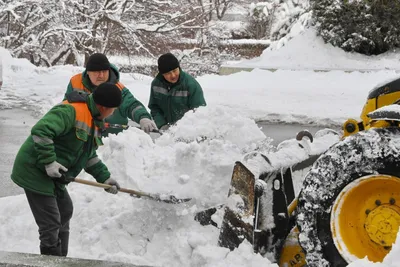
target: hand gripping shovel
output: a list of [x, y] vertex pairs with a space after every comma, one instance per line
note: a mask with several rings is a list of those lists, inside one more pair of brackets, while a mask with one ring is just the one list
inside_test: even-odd
[[[167, 195], [153, 194], [140, 191], [138, 191], [131, 189], [121, 188], [120, 187], [119, 192], [127, 193], [134, 197], [142, 197], [157, 201], [162, 202], [173, 204], [177, 204], [190, 201], [192, 199], [190, 198], [179, 199], [172, 195]], [[102, 188], [107, 189], [112, 187], [111, 185], [99, 183], [93, 181], [85, 180], [77, 178], [68, 178], [72, 181], [78, 183]]]
[[[111, 128], [115, 129], [126, 130], [130, 127], [129, 125], [117, 124], [105, 123], [105, 128]], [[150, 132], [154, 133], [158, 133], [156, 134], [162, 135], [163, 133], [158, 129], [154, 129]], [[140, 127], [136, 127], [136, 128], [141, 129]]]

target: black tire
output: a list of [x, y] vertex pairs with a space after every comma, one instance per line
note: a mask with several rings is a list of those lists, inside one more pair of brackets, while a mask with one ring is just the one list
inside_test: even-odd
[[357, 179], [370, 174], [385, 174], [400, 177], [400, 129], [396, 127], [389, 128], [383, 128], [371, 129], [367, 131], [360, 132], [341, 141], [333, 146], [316, 161], [306, 176], [299, 197], [299, 201], [297, 209], [297, 224], [300, 230], [299, 241], [306, 254], [307, 263], [309, 267], [343, 267], [349, 265], [340, 255], [333, 241], [330, 226], [330, 218], [332, 207], [336, 198], [346, 185]]

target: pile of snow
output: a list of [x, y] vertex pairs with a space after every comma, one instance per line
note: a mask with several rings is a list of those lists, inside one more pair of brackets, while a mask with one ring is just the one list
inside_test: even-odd
[[[188, 131], [188, 135], [180, 134], [181, 140], [176, 140], [172, 130], [153, 142], [150, 136], [133, 127], [122, 134], [104, 139], [105, 145], [98, 150], [99, 155], [109, 168], [114, 178], [118, 180], [123, 187], [138, 189], [151, 193], [172, 194], [178, 197], [190, 197], [194, 199], [190, 202], [176, 205], [134, 198], [126, 194], [110, 195], [100, 189], [72, 183], [68, 187], [75, 206], [75, 214], [71, 223], [70, 257], [78, 257], [109, 260], [156, 266], [251, 266], [256, 265], [271, 266], [267, 259], [253, 253], [251, 244], [246, 243], [233, 252], [217, 245], [219, 230], [211, 226], [204, 227], [194, 220], [195, 213], [216, 204], [224, 203], [229, 187], [233, 164], [242, 157], [242, 149], [265, 138], [254, 122], [231, 113], [231, 109], [221, 107], [216, 109], [206, 107], [198, 109], [190, 117], [202, 124], [205, 115], [213, 117], [224, 117], [226, 130], [233, 129], [240, 122], [248, 127], [236, 128], [235, 134], [224, 136], [204, 131], [201, 136], [207, 137], [201, 141], [189, 140], [195, 136], [193, 132]], [[25, 198], [21, 195], [1, 199], [0, 212], [4, 212], [0, 222], [3, 226], [0, 235], [3, 241], [0, 245], [0, 250], [39, 253], [37, 230]], [[239, 142], [237, 136], [247, 136], [249, 126], [256, 133]], [[214, 129], [218, 127], [218, 122], [208, 121], [204, 128]], [[189, 129], [191, 125], [183, 120], [180, 127]], [[82, 173], [81, 178], [90, 179], [89, 175]]]

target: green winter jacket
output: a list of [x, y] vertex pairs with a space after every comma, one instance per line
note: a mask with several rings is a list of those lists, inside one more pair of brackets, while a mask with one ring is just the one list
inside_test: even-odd
[[96, 107], [91, 95], [84, 102], [80, 103], [69, 103], [66, 101], [54, 107], [37, 122], [31, 130], [31, 134], [23, 144], [17, 154], [14, 164], [11, 176], [12, 180], [18, 185], [27, 190], [37, 193], [49, 196], [56, 196], [61, 191], [65, 190], [65, 185], [60, 183], [55, 179], [50, 178], [45, 171], [45, 165], [50, 163], [56, 161], [68, 168], [67, 177], [76, 177], [83, 169], [90, 174], [101, 184], [111, 176], [107, 168], [97, 156], [96, 150], [102, 143], [100, 129], [102, 121], [92, 120], [100, 114]]
[[191, 76], [180, 69], [180, 76], [178, 81], [174, 84], [170, 83], [164, 79], [163, 75], [159, 73], [152, 82], [148, 108], [151, 110], [151, 114], [158, 128], [166, 124], [173, 124], [184, 116], [187, 111], [202, 106], [206, 106], [206, 102], [204, 98], [203, 91], [199, 83]]
[[[122, 103], [118, 109], [111, 116], [106, 119], [106, 122], [113, 124], [126, 125], [128, 122], [128, 118], [134, 121], [139, 124], [141, 118], [147, 118], [151, 119], [151, 116], [148, 112], [143, 104], [135, 98], [129, 90], [120, 82], [119, 83], [120, 75], [118, 69], [113, 65], [111, 63], [111, 67], [108, 82], [111, 82], [115, 84], [121, 89], [122, 93]], [[74, 91], [84, 91], [88, 93], [92, 93], [96, 88], [96, 86], [92, 84], [86, 71], [83, 72], [72, 77], [68, 85], [64, 98], [66, 101], [68, 94]], [[106, 136], [110, 133], [114, 133], [116, 134], [122, 131], [122, 129], [112, 128], [108, 128], [103, 132], [103, 136]]]

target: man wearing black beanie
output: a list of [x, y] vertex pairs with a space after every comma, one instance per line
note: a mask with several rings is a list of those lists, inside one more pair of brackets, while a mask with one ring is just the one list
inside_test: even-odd
[[157, 127], [161, 130], [167, 130], [171, 124], [173, 124], [184, 116], [187, 111], [194, 109], [200, 106], [206, 106], [206, 102], [204, 98], [203, 91], [199, 83], [189, 74], [181, 70], [178, 59], [172, 53], [167, 53], [160, 56], [158, 60], [158, 68], [159, 72], [152, 82], [151, 86], [149, 103], [148, 105]]
[[98, 157], [96, 153], [97, 148], [102, 145], [101, 129], [104, 123], [104, 119], [111, 115], [120, 105], [122, 101], [121, 91], [114, 83], [101, 83], [93, 94], [76, 94], [74, 99], [66, 100], [55, 106], [36, 123], [31, 130], [31, 134], [20, 148], [15, 159], [11, 177], [14, 182], [24, 189], [31, 210], [39, 229], [40, 253], [44, 255], [67, 256], [69, 240], [69, 223], [73, 213], [73, 204], [65, 185], [72, 181], [66, 177], [76, 177], [83, 169], [95, 178], [97, 182], [112, 186], [105, 191], [114, 194], [118, 193], [120, 187], [117, 181], [113, 179], [107, 167]]
[[93, 99], [95, 103], [101, 106], [109, 108], [117, 108], [121, 105], [122, 99], [122, 95], [121, 91], [115, 84], [106, 82], [98, 86], [96, 90], [93, 93]]
[[[129, 118], [140, 125], [141, 129], [147, 133], [157, 129], [156, 125], [152, 120], [151, 116], [141, 102], [136, 99], [132, 94], [120, 81], [120, 74], [116, 66], [110, 63], [107, 57], [101, 53], [93, 53], [88, 59], [85, 70], [81, 73], [74, 75], [69, 83], [63, 100], [68, 99], [69, 94], [74, 91], [79, 91], [89, 93], [93, 93], [99, 85], [108, 82], [115, 84], [122, 91], [122, 102], [119, 108], [115, 111], [113, 115], [107, 118], [106, 121], [111, 124], [122, 125], [126, 125]], [[102, 135], [106, 136], [110, 133], [117, 133], [121, 132], [123, 128], [119, 129], [115, 128], [106, 128]]]

